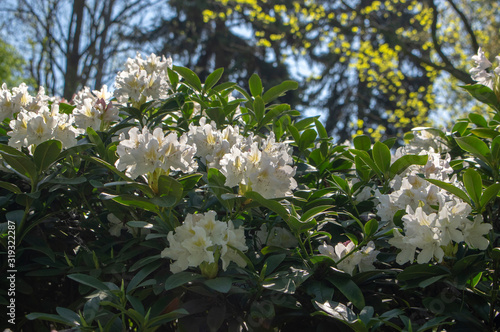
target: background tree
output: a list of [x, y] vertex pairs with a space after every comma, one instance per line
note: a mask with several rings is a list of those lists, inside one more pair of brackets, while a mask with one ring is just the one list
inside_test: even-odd
[[[326, 129], [342, 139], [347, 139], [354, 133], [368, 132], [377, 138], [391, 136], [428, 123], [430, 110], [449, 109], [454, 103], [447, 100], [435, 100], [435, 88], [443, 89], [443, 84], [464, 84], [473, 83], [467, 70], [473, 66], [470, 56], [476, 53], [479, 46], [483, 45], [494, 54], [496, 46], [489, 43], [493, 31], [498, 31], [498, 3], [476, 0], [470, 6], [468, 1], [455, 0], [439, 1], [430, 0], [422, 1], [393, 0], [383, 1], [300, 1], [278, 0], [272, 1], [212, 0], [208, 1], [169, 1], [176, 14], [164, 18], [155, 29], [145, 33], [149, 40], [158, 40], [163, 46], [158, 49], [175, 54], [189, 65], [198, 66], [200, 75], [204, 70], [222, 66], [231, 68], [231, 72], [244, 81], [253, 70], [259, 72], [266, 81], [269, 70], [264, 64], [268, 61], [285, 78], [283, 72], [299, 80], [303, 90], [300, 109], [313, 108], [326, 114]], [[483, 22], [488, 17], [488, 28]], [[241, 31], [249, 35], [242, 38]]]
[[[341, 140], [350, 138], [352, 134], [368, 133], [378, 139], [395, 135], [415, 127], [429, 124], [437, 112], [456, 113], [475, 106], [462, 95], [456, 94], [451, 86], [472, 83], [468, 70], [473, 66], [472, 56], [481, 45], [490, 58], [499, 53], [498, 32], [500, 28], [499, 3], [486, 0], [428, 0], [344, 1], [316, 0], [304, 1], [282, 0], [253, 1], [245, 0], [176, 0], [162, 1], [148, 0], [106, 1], [88, 0], [47, 0], [41, 1], [19, 0], [12, 9], [17, 18], [31, 23], [24, 30], [30, 46], [27, 58], [31, 73], [38, 84], [47, 86], [49, 91], [70, 98], [75, 91], [84, 85], [98, 86], [109, 82], [118, 69], [113, 66], [125, 55], [137, 50], [173, 56], [175, 62], [193, 69], [203, 78], [215, 68], [225, 67], [224, 77], [245, 86], [252, 73], [259, 73], [266, 88], [291, 77], [301, 82], [301, 88], [283, 100], [299, 110], [323, 114], [327, 130]], [[445, 91], [445, 97], [435, 100], [436, 90]]]
[[10, 26], [16, 29], [16, 37], [24, 36], [26, 45], [30, 47], [25, 50], [29, 70], [38, 85], [44, 85], [51, 94], [61, 94], [65, 98], [69, 100], [77, 90], [86, 85], [94, 87], [101, 87], [107, 80], [109, 74], [115, 75], [114, 62], [126, 51], [130, 51], [129, 46], [121, 40], [120, 36], [127, 34], [140, 24], [145, 25], [142, 21], [150, 10], [154, 9], [158, 2], [153, 0], [74, 0], [70, 1], [60, 0], [20, 0], [9, 4], [8, 10], [13, 14], [8, 19], [18, 20]]
[[17, 85], [21, 83], [23, 79], [23, 66], [25, 65], [25, 61], [23, 58], [16, 50], [13, 46], [0, 39], [0, 82], [4, 82], [10, 87]]

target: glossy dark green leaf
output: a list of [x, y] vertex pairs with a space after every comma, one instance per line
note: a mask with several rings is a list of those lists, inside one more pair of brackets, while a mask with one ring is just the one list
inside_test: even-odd
[[371, 146], [371, 140], [368, 136], [364, 135], [360, 135], [353, 138], [353, 142], [355, 149], [359, 150], [368, 151], [370, 150]]
[[491, 153], [488, 147], [485, 142], [478, 138], [471, 136], [467, 136], [465, 137], [456, 137], [455, 139], [458, 145], [464, 150], [470, 153], [476, 157], [487, 163], [490, 163], [491, 157]]
[[217, 277], [217, 278], [205, 280], [204, 283], [205, 285], [214, 290], [221, 293], [228, 293], [232, 286], [232, 284], [233, 280], [231, 278], [227, 277]]
[[263, 119], [265, 111], [265, 104], [263, 100], [260, 96], [256, 96], [254, 101], [253, 104], [253, 108], [256, 118], [257, 122], [261, 122], [262, 118]]
[[116, 167], [101, 159], [96, 157], [91, 156], [87, 158], [89, 159], [89, 160], [106, 168], [110, 170], [121, 178], [127, 181], [132, 182], [134, 181], [123, 173], [124, 172], [119, 171]]
[[486, 188], [483, 192], [480, 199], [480, 205], [482, 208], [483, 211], [484, 209], [489, 202], [499, 194], [500, 190], [500, 183], [495, 183]]
[[364, 226], [364, 233], [366, 237], [369, 237], [376, 233], [378, 229], [378, 221], [375, 219], [370, 219]]
[[186, 284], [195, 280], [202, 278], [202, 276], [201, 275], [189, 272], [179, 272], [167, 278], [165, 282], [165, 290], [169, 291], [167, 290], [173, 289]]
[[127, 195], [123, 194], [125, 195], [116, 196], [112, 197], [112, 200], [120, 204], [131, 207], [135, 207], [143, 209], [149, 211], [157, 213], [159, 212], [157, 205], [153, 201], [146, 198], [141, 197], [133, 195]]
[[160, 260], [156, 260], [158, 261], [153, 262], [146, 266], [137, 273], [135, 273], [133, 278], [132, 278], [127, 286], [126, 291], [128, 293], [135, 289], [146, 277], [156, 270], [162, 265], [164, 264], [164, 262]]
[[40, 172], [42, 172], [48, 168], [49, 166], [57, 160], [62, 149], [62, 143], [57, 140], [48, 140], [36, 146], [35, 150], [33, 154], [33, 159], [35, 164]]
[[468, 116], [469, 120], [473, 123], [479, 127], [484, 127], [482, 128], [488, 127], [488, 123], [484, 117], [480, 114], [474, 113], [470, 113]]
[[96, 278], [92, 276], [84, 274], [76, 273], [78, 274], [71, 274], [67, 276], [69, 278], [81, 284], [86, 285], [101, 291], [109, 290], [109, 287], [105, 284]]
[[263, 91], [262, 82], [259, 76], [255, 73], [250, 77], [249, 82], [249, 88], [251, 93], [253, 97], [261, 96]]
[[171, 69], [169, 68], [167, 68], [167, 74], [169, 81], [169, 82], [172, 87], [175, 92], [179, 81], [179, 77], [178, 74]]
[[297, 89], [299, 84], [295, 81], [285, 81], [280, 84], [271, 88], [265, 92], [262, 98], [266, 104], [281, 96], [288, 91]]
[[106, 155], [106, 150], [103, 142], [101, 138], [93, 128], [89, 127], [87, 129], [87, 134], [90, 141], [96, 146], [97, 152], [98, 153], [100, 157], [104, 158]]
[[315, 141], [317, 136], [317, 132], [313, 129], [307, 129], [300, 135], [300, 139], [298, 143], [299, 149], [300, 151], [304, 151], [308, 148], [312, 146]]
[[16, 194], [21, 194], [22, 192], [18, 186], [12, 183], [3, 181], [0, 181], [0, 187], [8, 190]]
[[224, 69], [222, 68], [218, 68], [213, 72], [206, 78], [205, 83], [203, 87], [204, 91], [207, 91], [213, 87], [220, 79], [221, 78], [224, 71]]
[[176, 202], [178, 202], [182, 199], [183, 195], [183, 187], [181, 183], [173, 178], [169, 176], [165, 175], [161, 175], [159, 178], [158, 183], [158, 190], [160, 195], [163, 196], [170, 196], [174, 197]]
[[273, 211], [279, 215], [284, 220], [288, 220], [289, 216], [288, 212], [285, 207], [278, 202], [277, 201], [264, 198], [263, 196], [256, 192], [250, 191], [245, 192], [245, 197], [249, 198], [257, 202], [261, 205]]
[[316, 129], [318, 133], [320, 138], [323, 139], [327, 139], [329, 138], [328, 133], [325, 128], [323, 124], [316, 118], [313, 120], [315, 121]]
[[327, 280], [331, 283], [350, 301], [351, 301], [354, 306], [361, 310], [365, 305], [365, 300], [362, 292], [358, 285], [357, 285], [347, 276], [334, 275], [336, 276], [327, 278]]
[[488, 105], [497, 111], [500, 111], [500, 107], [499, 102], [494, 92], [488, 87], [484, 85], [480, 84], [476, 84], [472, 85], [460, 86], [466, 90], [476, 99]]
[[420, 165], [422, 166], [426, 164], [428, 160], [428, 156], [426, 155], [404, 155], [396, 160], [390, 167], [389, 171], [390, 175], [390, 178], [393, 178], [394, 176], [399, 174], [406, 170], [409, 166], [414, 165]]
[[200, 92], [202, 91], [202, 85], [200, 80], [198, 76], [191, 70], [185, 67], [177, 66], [173, 66], [172, 69], [182, 76], [187, 84], [197, 91]]
[[480, 174], [472, 168], [470, 168], [465, 171], [463, 175], [463, 179], [464, 185], [470, 197], [477, 207], [481, 206], [480, 205], [480, 198], [482, 194], [482, 180]]
[[374, 144], [372, 152], [373, 156], [373, 159], [378, 168], [382, 174], [388, 174], [389, 172], [391, 160], [391, 156], [390, 149], [383, 143], [378, 141]]

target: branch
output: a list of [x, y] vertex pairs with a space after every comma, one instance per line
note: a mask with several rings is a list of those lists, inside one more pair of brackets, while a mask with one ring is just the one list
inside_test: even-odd
[[459, 10], [459, 9], [452, 0], [447, 0], [452, 7], [454, 9], [461, 19], [463, 23], [465, 28], [471, 39], [473, 51], [474, 54], [479, 49], [479, 45], [475, 35], [474, 31], [473, 31], [468, 19], [466, 17], [463, 12]]

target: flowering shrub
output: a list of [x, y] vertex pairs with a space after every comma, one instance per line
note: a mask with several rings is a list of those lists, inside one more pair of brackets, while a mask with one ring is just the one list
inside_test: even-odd
[[[16, 254], [2, 265], [17, 270], [17, 329], [45, 331], [68, 328], [84, 331], [258, 331], [330, 329], [353, 331], [497, 330], [500, 251], [498, 243], [500, 144], [500, 86], [497, 69], [489, 73], [490, 64], [480, 49], [471, 75], [479, 84], [462, 87], [493, 110], [490, 120], [475, 113], [457, 121], [449, 133], [433, 128], [418, 128], [404, 137], [373, 143], [368, 136], [355, 136], [351, 142], [336, 144], [316, 117], [299, 119], [300, 114], [277, 98], [298, 85], [290, 80], [265, 90], [257, 74], [249, 78], [249, 91], [231, 82], [219, 83], [223, 70], [218, 68], [203, 82], [189, 69], [172, 65], [171, 60], [153, 55], [126, 60], [125, 69], [117, 75], [113, 93], [104, 86], [99, 92], [84, 88], [69, 102], [45, 95], [43, 88], [33, 97], [25, 84], [9, 89], [4, 83], [0, 96], [0, 210], [0, 238], [5, 257]], [[15, 252], [8, 245], [8, 234], [15, 227]], [[10, 295], [3, 291], [0, 300], [6, 306]]]

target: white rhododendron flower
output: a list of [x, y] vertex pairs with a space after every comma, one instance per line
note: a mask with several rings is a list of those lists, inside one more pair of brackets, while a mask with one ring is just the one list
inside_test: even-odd
[[138, 107], [146, 102], [151, 100], [166, 99], [171, 93], [171, 89], [167, 74], [167, 68], [172, 68], [172, 62], [171, 58], [159, 57], [154, 54], [152, 54], [144, 60], [139, 53], [134, 59], [128, 58], [125, 64], [125, 70], [118, 73], [114, 83], [116, 88], [114, 95], [120, 103], [124, 104], [130, 101], [134, 107]]
[[11, 120], [9, 124], [12, 130], [6, 134], [10, 135], [9, 145], [18, 149], [22, 147], [30, 147], [44, 142], [48, 140], [55, 139], [61, 141], [63, 148], [68, 148], [77, 144], [76, 137], [83, 133], [82, 131], [73, 127], [74, 119], [71, 115], [59, 113], [59, 109], [58, 104], [53, 104], [50, 111], [46, 106], [41, 107], [37, 112], [32, 112], [24, 110], [18, 113], [15, 120]]
[[245, 137], [240, 134], [238, 126], [227, 127], [222, 130], [217, 130], [215, 122], [207, 123], [205, 118], [201, 118], [199, 127], [191, 124], [188, 133], [188, 143], [197, 146], [196, 156], [208, 167], [219, 169], [226, 178], [225, 186], [234, 187], [238, 186], [241, 194], [251, 190], [257, 192], [266, 198], [275, 198], [290, 195], [292, 190], [298, 186], [294, 178], [296, 168], [291, 166], [293, 162], [288, 144], [276, 142], [274, 132], [270, 133], [266, 140], [252, 135]]
[[[352, 253], [356, 246], [352, 241], [348, 241], [345, 243], [338, 243], [335, 247], [328, 245], [325, 243], [318, 247], [319, 252], [324, 255], [331, 257], [336, 263], [338, 261], [337, 268], [351, 275], [353, 274], [356, 267], [358, 267], [359, 272], [363, 272], [375, 269], [373, 264], [376, 260], [379, 251], [375, 249], [375, 245], [373, 241], [367, 242], [369, 243], [356, 252]], [[351, 254], [347, 256], [350, 252]]]
[[190, 267], [197, 267], [204, 263], [217, 263], [216, 258], [220, 256], [224, 272], [231, 262], [235, 262], [238, 266], [242, 267], [246, 266], [246, 262], [234, 249], [244, 251], [248, 249], [245, 243], [244, 231], [243, 228], [235, 228], [232, 221], [225, 222], [216, 220], [216, 211], [209, 211], [203, 214], [188, 214], [185, 219], [184, 223], [168, 233], [167, 238], [170, 245], [161, 252], [161, 258], [169, 258], [175, 261], [170, 266], [171, 272], [176, 273], [186, 270]]
[[46, 95], [43, 87], [40, 87], [36, 96], [29, 95], [28, 87], [25, 83], [21, 83], [18, 87], [14, 87], [11, 92], [3, 82], [0, 92], [0, 122], [7, 118], [12, 119], [16, 116], [15, 115], [23, 110], [35, 112], [44, 107], [48, 107], [49, 106], [48, 102], [50, 98]]
[[186, 172], [191, 172], [195, 170], [197, 166], [193, 159], [197, 147], [186, 144], [188, 138], [184, 135], [178, 138], [176, 133], [170, 133], [165, 136], [161, 128], [157, 128], [151, 133], [145, 126], [141, 132], [136, 126], [128, 131], [127, 135], [124, 133], [120, 134], [120, 142], [117, 148], [117, 153], [119, 158], [114, 165], [121, 171], [126, 170], [126, 175], [134, 179], [139, 176], [154, 172], [157, 169], [162, 169], [168, 172], [170, 170]]
[[479, 47], [477, 55], [473, 55], [472, 58], [476, 63], [476, 67], [469, 70], [472, 79], [480, 84], [487, 86], [493, 90], [494, 84], [494, 75], [486, 71], [492, 66], [490, 61], [486, 58], [483, 50]]
[[443, 248], [456, 243], [464, 242], [473, 248], [477, 248], [483, 250], [487, 248], [489, 242], [484, 236], [491, 230], [492, 226], [482, 222], [482, 216], [479, 215], [472, 221], [468, 219], [472, 210], [468, 204], [458, 199], [443, 203], [440, 209], [437, 213], [426, 214], [420, 206], [415, 211], [410, 207], [407, 208], [407, 214], [402, 217], [404, 231], [404, 235], [397, 230], [393, 232], [394, 237], [388, 241], [390, 244], [401, 250], [396, 259], [398, 264], [402, 264], [413, 261], [417, 249], [421, 250], [417, 257], [417, 262], [420, 264], [427, 263], [435, 258], [439, 263], [443, 260], [444, 254]]
[[105, 85], [99, 90], [95, 90], [91, 92], [89, 88], [86, 87], [76, 94], [73, 99], [73, 103], [77, 107], [72, 111], [75, 118], [75, 124], [77, 127], [85, 130], [89, 127], [97, 131], [102, 131], [112, 122], [119, 121], [118, 110], [110, 101], [112, 94], [107, 90], [107, 86]]

